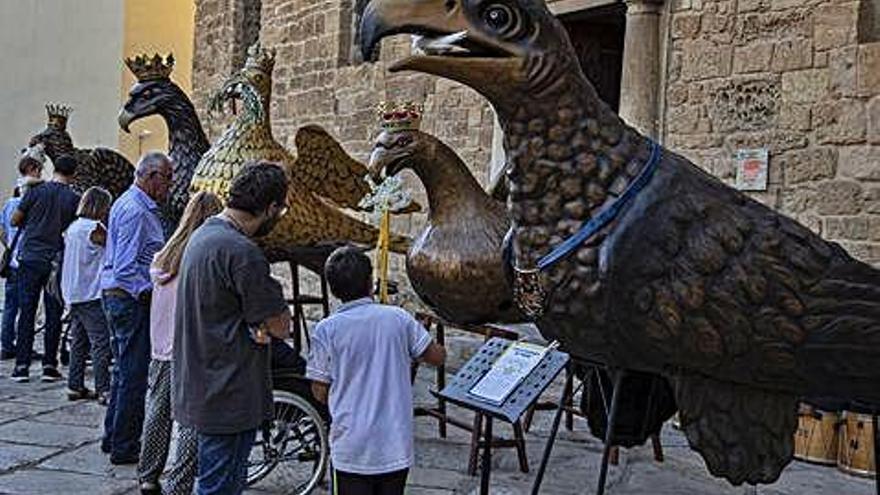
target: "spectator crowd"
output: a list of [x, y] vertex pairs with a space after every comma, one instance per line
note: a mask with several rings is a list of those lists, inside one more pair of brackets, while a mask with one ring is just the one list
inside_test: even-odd
[[[138, 160], [133, 185], [117, 198], [98, 186], [78, 194], [74, 189], [77, 161], [69, 155], [54, 159], [51, 180], [43, 180], [46, 159], [39, 147], [26, 149], [18, 163], [19, 178], [0, 215], [5, 252], [0, 269], [6, 283], [0, 343], [0, 359], [16, 361], [9, 380], [30, 382], [32, 362], [40, 361], [40, 382], [63, 381], [59, 367], [59, 347], [69, 347], [67, 395], [70, 400], [95, 400], [106, 407], [101, 448], [112, 464], [136, 464], [142, 494], [238, 494], [244, 489], [248, 457], [258, 431], [273, 416], [271, 370], [277, 363], [304, 370], [316, 399], [329, 404], [334, 494], [402, 493], [413, 460], [411, 362], [419, 359], [434, 365], [442, 362], [446, 353], [406, 311], [372, 302], [370, 260], [357, 248], [341, 248], [331, 255], [324, 270], [332, 292], [343, 304], [316, 328], [307, 363], [283, 341], [289, 336], [291, 316], [280, 283], [271, 276], [269, 262], [255, 241], [269, 232], [287, 211], [288, 176], [282, 167], [265, 161], [247, 164], [233, 180], [225, 202], [209, 191], [193, 194], [173, 233], [166, 240], [160, 209], [174, 180], [172, 160], [161, 152], [148, 152]], [[42, 354], [33, 351], [40, 303], [43, 309]], [[173, 458], [167, 467], [174, 423], [179, 434]], [[85, 386], [87, 358], [93, 367], [94, 388]], [[62, 319], [66, 313], [67, 336], [62, 343]]]

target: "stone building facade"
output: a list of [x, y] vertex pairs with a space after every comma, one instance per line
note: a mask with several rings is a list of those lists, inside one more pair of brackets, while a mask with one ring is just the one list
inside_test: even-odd
[[763, 202], [793, 216], [828, 239], [840, 242], [853, 256], [880, 265], [880, 50], [874, 16], [876, 3], [868, 1], [835, 1], [742, 0], [730, 1], [676, 0], [669, 12], [669, 57], [663, 118], [665, 143], [723, 179], [732, 179], [734, 150], [745, 147], [767, 147], [770, 154], [769, 191], [757, 195]]
[[[753, 193], [759, 200], [792, 216], [827, 238], [839, 242], [856, 257], [880, 266], [880, 41], [880, 2], [873, 0], [631, 0], [625, 3], [602, 0], [556, 0], [550, 4], [569, 29], [586, 73], [629, 122], [722, 179], [733, 183], [736, 150], [761, 147], [769, 151], [769, 183], [766, 191]], [[388, 74], [387, 63], [407, 55], [411, 45], [408, 36], [384, 41], [377, 63], [361, 62], [356, 44], [355, 27], [362, 0], [197, 0], [193, 83], [196, 106], [204, 113], [211, 91], [243, 61], [246, 48], [254, 39], [277, 49], [272, 117], [276, 137], [292, 147], [296, 128], [311, 122], [327, 127], [355, 157], [366, 159], [377, 129], [373, 108], [382, 100], [417, 100], [426, 105], [423, 127], [455, 148], [481, 182], [486, 183], [504, 161], [493, 113], [484, 99], [468, 88], [443, 79], [419, 74]], [[395, 221], [397, 230], [413, 230], [424, 220], [421, 214]], [[222, 119], [205, 117], [213, 137], [224, 126]]]

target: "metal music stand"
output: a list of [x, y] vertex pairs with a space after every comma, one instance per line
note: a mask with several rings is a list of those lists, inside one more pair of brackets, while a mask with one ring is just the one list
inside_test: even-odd
[[534, 370], [520, 382], [499, 406], [481, 400], [471, 395], [469, 391], [490, 369], [495, 361], [514, 341], [495, 337], [485, 343], [451, 379], [449, 384], [437, 394], [449, 402], [486, 416], [482, 458], [480, 495], [488, 495], [491, 467], [492, 427], [493, 419], [498, 419], [512, 423], [516, 422], [530, 406], [536, 402], [544, 391], [565, 367], [569, 359], [568, 354], [555, 350], [549, 351]]

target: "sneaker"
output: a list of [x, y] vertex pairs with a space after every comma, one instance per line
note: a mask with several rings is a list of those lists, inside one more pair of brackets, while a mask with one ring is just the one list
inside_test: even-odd
[[63, 379], [63, 375], [54, 367], [50, 366], [43, 367], [43, 370], [41, 380], [43, 382], [55, 382], [59, 381]]
[[110, 399], [109, 392], [103, 392], [97, 394], [97, 403], [102, 406], [108, 406], [110, 401]]
[[142, 482], [140, 485], [140, 491], [141, 495], [162, 495], [162, 489], [158, 483], [150, 482]]
[[29, 381], [29, 369], [21, 367], [23, 368], [16, 368], [13, 372], [10, 377], [13, 381], [21, 383]]
[[68, 401], [87, 400], [95, 399], [97, 396], [94, 392], [89, 389], [85, 387], [81, 389], [68, 389], [67, 394]]

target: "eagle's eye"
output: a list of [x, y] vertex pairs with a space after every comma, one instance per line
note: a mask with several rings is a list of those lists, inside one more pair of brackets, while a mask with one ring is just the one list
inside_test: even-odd
[[493, 3], [484, 9], [482, 13], [483, 21], [489, 29], [506, 38], [514, 38], [520, 35], [523, 27], [519, 13], [508, 5], [499, 3]]
[[512, 16], [510, 10], [506, 6], [500, 5], [494, 5], [487, 9], [484, 15], [485, 20], [488, 26], [497, 31], [502, 31], [510, 24]]

